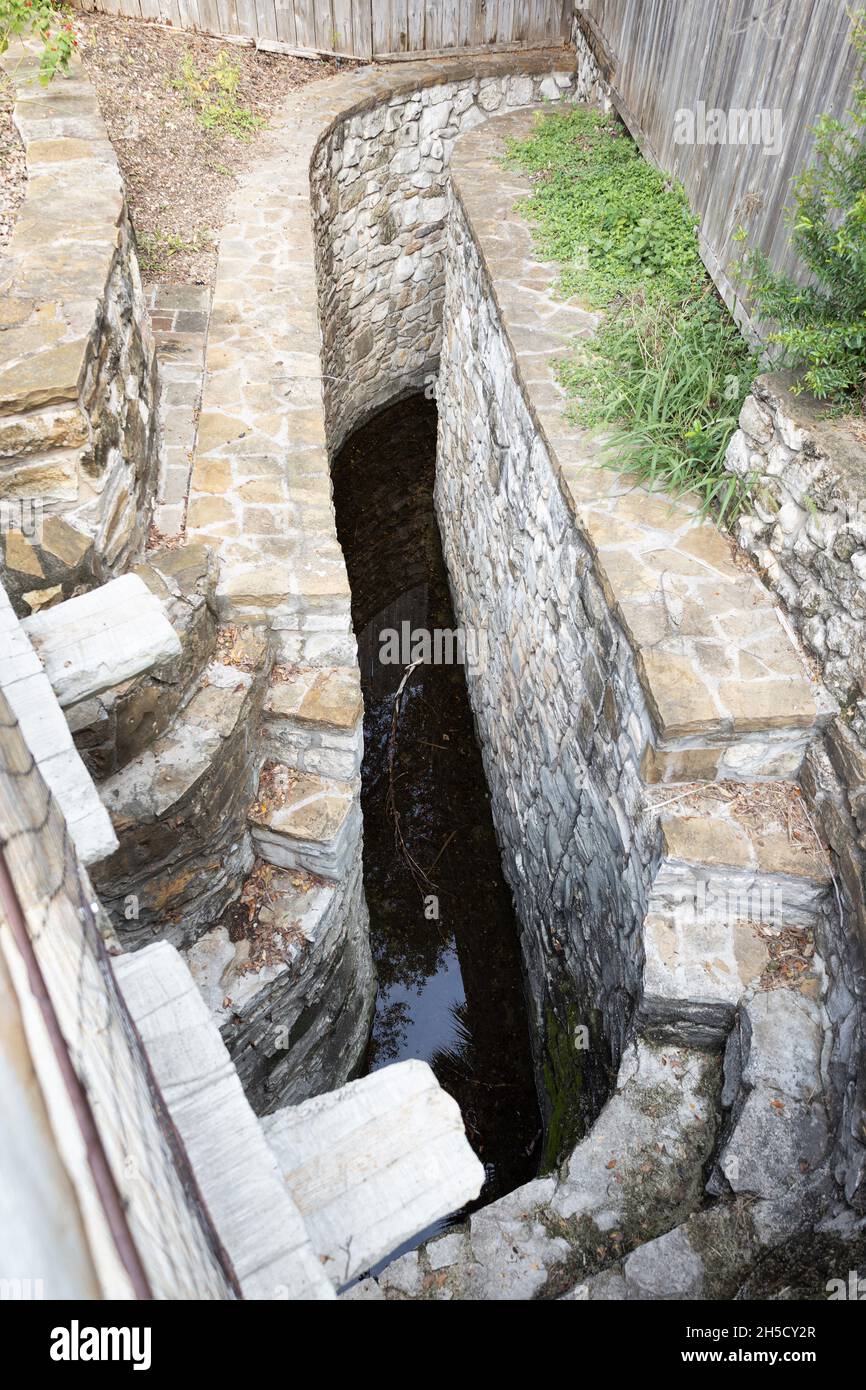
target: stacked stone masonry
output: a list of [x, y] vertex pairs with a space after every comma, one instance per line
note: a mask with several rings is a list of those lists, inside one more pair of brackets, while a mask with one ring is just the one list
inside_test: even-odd
[[271, 147], [238, 193], [235, 216], [224, 229], [207, 338], [204, 387], [187, 516], [187, 536], [214, 549], [220, 559], [214, 602], [218, 622], [267, 628], [276, 663], [263, 699], [259, 783], [248, 820], [257, 864], [249, 887], [268, 874], [269, 907], [255, 921], [288, 934], [290, 947], [264, 968], [250, 939], [239, 940], [232, 914], [185, 938], [190, 968], [211, 1004], [248, 1091], [259, 1110], [320, 1093], [350, 1076], [363, 1058], [375, 994], [361, 875], [360, 771], [363, 715], [345, 564], [336, 538], [328, 460], [350, 429], [382, 402], [427, 384], [438, 362], [443, 292], [447, 162], [456, 137], [496, 112], [571, 92], [572, 74], [560, 69], [562, 52], [406, 64], [384, 72], [368, 70], [310, 88], [288, 105], [270, 134]]
[[811, 745], [802, 780], [822, 834], [833, 852], [837, 908], [826, 917], [825, 936], [832, 941], [835, 1090], [843, 1097], [842, 1127], [849, 1156], [840, 1163], [840, 1176], [851, 1199], [866, 1184], [866, 1160], [863, 1153], [863, 1116], [866, 1111], [866, 1075], [858, 1016], [866, 990], [866, 811], [863, 797], [866, 781], [866, 448], [851, 422], [833, 418], [826, 406], [812, 398], [791, 372], [770, 372], [758, 378], [745, 402], [727, 454], [726, 466], [740, 480], [746, 500], [735, 527], [738, 542], [754, 559], [769, 587], [779, 596], [787, 614], [840, 706], [822, 741]]
[[120, 170], [98, 113], [95, 95], [75, 60], [70, 77], [45, 88], [38, 81], [38, 54], [15, 45], [6, 55], [16, 90], [14, 120], [24, 145], [28, 174], [26, 193], [0, 273], [0, 497], [4, 513], [2, 552], [5, 586], [18, 612], [25, 614], [120, 573], [143, 551], [158, 468], [157, 383], [154, 353]]

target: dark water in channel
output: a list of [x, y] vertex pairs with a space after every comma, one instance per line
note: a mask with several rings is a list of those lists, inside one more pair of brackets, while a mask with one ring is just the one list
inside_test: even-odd
[[[395, 696], [406, 668], [380, 662], [380, 633], [386, 629], [453, 629], [455, 625], [432, 500], [436, 442], [436, 405], [416, 395], [382, 411], [348, 440], [332, 465], [338, 532], [348, 567], [365, 705], [365, 754], [363, 768], [364, 876], [379, 989], [368, 1068], [408, 1058], [428, 1060], [443, 1087], [459, 1102], [470, 1141], [488, 1170], [482, 1201], [504, 1194], [536, 1174], [542, 1129], [533, 1077], [517, 927], [495, 840], [486, 785], [461, 664], [421, 665], [408, 676], [394, 720]], [[431, 897], [438, 900], [438, 921], [432, 915]]]

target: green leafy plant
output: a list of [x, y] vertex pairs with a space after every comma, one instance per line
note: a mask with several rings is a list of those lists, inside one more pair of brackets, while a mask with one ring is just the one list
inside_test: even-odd
[[61, 7], [48, 0], [0, 0], [0, 55], [7, 51], [12, 40], [34, 38], [42, 43], [39, 65], [39, 82], [46, 86], [57, 73], [67, 71], [78, 42], [72, 23]]
[[528, 140], [510, 143], [508, 159], [533, 175], [534, 191], [520, 206], [533, 222], [541, 253], [562, 263], [561, 287], [565, 294], [579, 294], [592, 307], [606, 306], [614, 297], [653, 283], [660, 294], [681, 295], [696, 286], [704, 275], [695, 237], [696, 221], [680, 184], [672, 184], [644, 159], [616, 116], [577, 106], [563, 113], [553, 112], [538, 122]]
[[801, 388], [808, 388], [816, 397], [841, 405], [856, 403], [866, 413], [866, 79], [866, 10], [854, 19], [852, 42], [859, 57], [858, 74], [845, 122], [823, 114], [815, 127], [815, 161], [793, 180], [793, 200], [786, 212], [790, 228], [790, 243], [811, 275], [806, 285], [774, 270], [760, 249], [749, 252], [738, 267], [746, 289], [761, 314], [775, 325], [768, 340], [781, 346], [781, 363], [802, 369]]
[[604, 428], [602, 463], [633, 473], [651, 486], [694, 495], [703, 509], [730, 520], [739, 505], [739, 481], [723, 468], [726, 449], [756, 368], [755, 360], [707, 275], [700, 258], [694, 217], [682, 188], [648, 164], [615, 115], [579, 108], [543, 117], [526, 141], [512, 144], [507, 159], [531, 173], [535, 187], [522, 206], [533, 221], [540, 254], [561, 263], [560, 290], [607, 312], [597, 335], [581, 342], [559, 368], [574, 418], [588, 428]]
[[197, 119], [204, 129], [240, 139], [247, 139], [264, 124], [264, 118], [255, 115], [249, 107], [240, 103], [238, 97], [241, 75], [241, 63], [222, 50], [203, 73], [198, 70], [191, 55], [186, 53], [181, 61], [179, 75], [173, 79], [171, 85], [182, 94], [186, 104], [196, 109]]

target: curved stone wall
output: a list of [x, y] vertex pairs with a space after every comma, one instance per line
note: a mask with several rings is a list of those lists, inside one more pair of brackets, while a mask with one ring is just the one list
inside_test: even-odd
[[348, 434], [378, 407], [401, 394], [431, 387], [438, 365], [441, 337], [448, 166], [456, 136], [483, 124], [493, 114], [543, 101], [555, 102], [574, 93], [574, 78], [570, 70], [551, 71], [549, 58], [524, 55], [518, 71], [487, 72], [477, 61], [448, 64], [448, 80], [416, 86], [401, 82], [389, 99], [338, 121], [318, 146], [311, 173], [318, 268], [319, 314], [322, 327], [325, 404], [329, 450], [335, 452]]
[[[561, 51], [454, 59], [361, 72], [309, 87], [285, 109], [266, 156], [245, 181], [223, 236], [209, 332], [204, 389], [188, 514], [188, 534], [215, 547], [221, 561], [215, 601], [222, 622], [268, 626], [277, 665], [265, 698], [259, 755], [267, 760], [250, 820], [255, 852], [279, 871], [301, 872], [301, 886], [282, 885], [278, 912], [291, 911], [297, 952], [277, 967], [250, 960], [249, 940], [236, 940], [230, 921], [218, 920], [188, 951], [189, 966], [214, 1010], [248, 1092], [260, 1110], [323, 1091], [345, 1080], [364, 1058], [374, 992], [361, 873], [360, 774], [362, 716], [348, 582], [334, 524], [328, 458], [350, 429], [387, 399], [423, 384], [438, 358], [444, 273], [444, 179], [454, 137], [500, 109], [571, 90]], [[308, 874], [325, 878], [325, 893], [311, 891]]]
[[[577, 1117], [597, 1113], [635, 1027], [649, 1045], [719, 1050], [767, 962], [766, 947], [728, 911], [706, 913], [688, 930], [700, 889], [785, 891], [797, 920], [811, 926], [826, 886], [825, 870], [790, 854], [783, 827], [754, 840], [755, 809], [732, 813], [723, 797], [655, 813], [652, 802], [680, 803], [694, 784], [788, 785], [831, 708], [813, 685], [762, 587], [738, 566], [727, 542], [688, 507], [651, 497], [596, 464], [595, 443], [567, 424], [550, 366], [575, 331], [592, 332], [593, 316], [555, 304], [552, 269], [539, 266], [513, 204], [529, 185], [497, 163], [503, 132], [525, 130], [527, 117], [484, 118], [533, 98], [573, 90], [559, 54], [539, 55], [528, 73], [519, 55], [354, 74], [305, 90], [272, 133], [270, 152], [241, 188], [220, 256], [189, 515], [190, 532], [218, 548], [221, 564], [215, 599], [222, 621], [268, 625], [280, 680], [266, 697], [265, 753], [277, 762], [261, 783], [253, 832], [259, 854], [326, 874], [337, 887], [358, 881], [357, 762], [323, 778], [327, 725], [298, 713], [320, 682], [347, 689], [357, 676], [348, 587], [330, 504], [329, 450], [383, 401], [428, 383], [445, 329], [440, 405], [439, 510], [457, 608], [465, 624], [485, 628], [494, 658], [470, 683], [506, 866], [520, 908], [535, 1021], [539, 1076], [548, 1097], [549, 1160], [569, 1152]], [[267, 1097], [268, 1070], [297, 1098], [296, 1046], [282, 1053], [270, 1033], [312, 999], [328, 1016], [341, 1015], [349, 987], [333, 960], [310, 952], [299, 975], [282, 971], [277, 988], [261, 973], [256, 984], [226, 925], [218, 925], [191, 948], [190, 962], [217, 1012], [251, 1092]], [[299, 778], [302, 791], [337, 809], [330, 842], [307, 849], [280, 839], [295, 808], [272, 810], [267, 795]], [[334, 952], [357, 940], [364, 909], [360, 891], [343, 896]], [[327, 1085], [320, 1034], [306, 1060], [318, 1089]], [[446, 160], [462, 127], [458, 177], [451, 195]], [[345, 736], [360, 729], [360, 709], [343, 702]], [[591, 1056], [578, 1056], [573, 1040], [586, 1032]], [[707, 955], [724, 963], [706, 986]], [[329, 970], [341, 997], [320, 991]], [[351, 1066], [358, 1031], [343, 1052]]]
[[70, 76], [44, 88], [37, 81], [38, 56], [15, 46], [6, 58], [16, 87], [15, 121], [24, 145], [29, 179], [8, 251], [0, 264], [0, 496], [4, 508], [3, 549], [4, 585], [22, 614], [123, 572], [143, 548], [149, 523], [158, 460], [156, 367], [120, 170], [98, 111], [95, 94], [75, 61]]
[[[179, 943], [258, 1111], [339, 1086], [363, 1062], [374, 989], [360, 870], [360, 699], [348, 584], [334, 525], [328, 455], [368, 413], [437, 372], [440, 415], [437, 504], [458, 617], [485, 637], [486, 662], [467, 673], [507, 875], [518, 903], [547, 1125], [548, 1175], [479, 1215], [413, 1269], [451, 1268], [442, 1296], [558, 1295], [582, 1272], [614, 1264], [622, 1287], [646, 1287], [623, 1253], [671, 1234], [693, 1254], [707, 1171], [722, 1213], [752, 1202], [743, 1261], [787, 1236], [792, 1211], [825, 1211], [828, 1171], [856, 1197], [858, 1156], [837, 1135], [855, 1119], [849, 1063], [858, 1017], [827, 923], [831, 889], [822, 847], [808, 838], [794, 783], [832, 711], [760, 583], [742, 569], [726, 539], [687, 505], [650, 494], [599, 463], [598, 442], [568, 423], [551, 365], [575, 335], [593, 332], [594, 316], [555, 297], [555, 269], [535, 261], [530, 230], [514, 210], [529, 182], [501, 165], [504, 137], [527, 132], [530, 102], [575, 91], [561, 51], [368, 70], [306, 89], [271, 132], [268, 155], [244, 180], [220, 251], [187, 535], [215, 550], [215, 585], [206, 557], [149, 581], [202, 611], [179, 666], [154, 675], [173, 687], [148, 740], [138, 728], [102, 731], [102, 710], [81, 711], [78, 732], [103, 758], [122, 851], [98, 876], [118, 914], [129, 896], [147, 910], [123, 929], [134, 946], [158, 931]], [[106, 207], [117, 209], [110, 236], [91, 228], [103, 259], [131, 288], [127, 307], [93, 288], [97, 329], [86, 340], [90, 395], [67, 398], [86, 420], [74, 517], [126, 565], [147, 515], [150, 455], [123, 444], [135, 416], [153, 432], [153, 399], [135, 395], [139, 298], [122, 201], [105, 172]], [[803, 934], [805, 975], [775, 989], [773, 931]], [[42, 115], [41, 139], [75, 143], [77, 116]], [[756, 894], [781, 895], [777, 915], [755, 920]], [[100, 486], [81, 481], [106, 440]], [[604, 1105], [606, 1121], [575, 1146], [580, 1127]], [[400, 1297], [428, 1287], [404, 1267]], [[42, 422], [52, 405], [40, 396], [23, 415]], [[140, 714], [150, 720], [151, 685], [140, 686]], [[42, 367], [55, 351], [39, 340], [32, 353]]]
[[[515, 214], [515, 202], [531, 187], [526, 177], [500, 167], [506, 139], [529, 129], [526, 115], [518, 112], [460, 140], [453, 160], [436, 507], [462, 625], [486, 633], [484, 667], [468, 674], [506, 867], [518, 903], [536, 1018], [540, 1074], [557, 1072], [561, 1038], [583, 1023], [594, 1040], [583, 1058], [571, 1058], [585, 1108], [594, 1113], [605, 1095], [639, 1001], [645, 1026], [666, 1007], [646, 1001], [652, 971], [643, 954], [656, 946], [644, 923], [667, 851], [649, 800], [655, 782], [755, 781], [796, 775], [807, 743], [822, 722], [805, 666], [778, 622], [768, 595], [736, 565], [728, 542], [689, 505], [654, 496], [596, 463], [597, 442], [569, 423], [552, 366], [576, 335], [591, 336], [596, 316], [555, 299], [555, 268], [537, 265], [527, 224]], [[682, 843], [677, 858], [700, 859], [708, 845]]]

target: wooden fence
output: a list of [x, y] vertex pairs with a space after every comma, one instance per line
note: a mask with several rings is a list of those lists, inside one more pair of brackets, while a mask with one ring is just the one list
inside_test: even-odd
[[732, 309], [744, 313], [730, 269], [743, 250], [733, 239], [740, 225], [746, 229], [749, 246], [761, 246], [777, 269], [796, 270], [797, 263], [788, 246], [788, 227], [782, 212], [790, 197], [792, 176], [808, 164], [813, 145], [812, 126], [822, 111], [842, 117], [851, 97], [856, 59], [850, 43], [851, 21], [849, 0], [585, 0], [577, 19], [591, 43], [598, 42], [609, 63], [609, 78], [615, 103], [644, 151], [664, 171], [681, 179], [693, 210], [700, 215], [703, 258]]
[[572, 0], [72, 0], [79, 8], [130, 17], [159, 20], [181, 29], [254, 40], [262, 47], [301, 53], [326, 53], [362, 59], [422, 56], [455, 50], [554, 46], [563, 43], [569, 36], [574, 8]]

